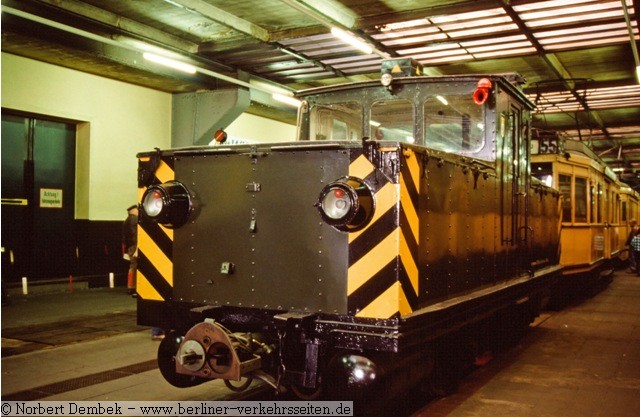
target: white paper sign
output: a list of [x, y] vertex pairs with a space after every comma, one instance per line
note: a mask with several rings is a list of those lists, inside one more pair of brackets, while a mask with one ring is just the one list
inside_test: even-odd
[[40, 208], [63, 208], [63, 189], [56, 189], [40, 188]]

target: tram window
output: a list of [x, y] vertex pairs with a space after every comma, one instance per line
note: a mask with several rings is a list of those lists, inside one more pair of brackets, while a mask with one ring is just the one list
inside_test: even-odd
[[627, 220], [627, 202], [625, 201], [621, 201], [621, 220], [622, 222], [626, 222]]
[[564, 175], [559, 175], [559, 190], [562, 194], [563, 198], [562, 209], [562, 222], [572, 222], [571, 213], [572, 202], [571, 197], [571, 177]]
[[583, 178], [575, 177], [575, 222], [588, 222], [587, 211], [587, 179]]
[[347, 102], [328, 105], [319, 105], [312, 108], [310, 118], [310, 140], [358, 140], [361, 131], [362, 119], [362, 109], [360, 104], [355, 102]]
[[480, 153], [483, 149], [485, 144], [484, 137], [484, 106], [477, 105], [466, 95], [449, 95], [445, 97], [437, 95], [428, 98], [424, 103], [425, 137], [425, 145], [432, 148], [443, 151], [471, 155]]
[[531, 172], [533, 176], [537, 178], [541, 181], [546, 185], [553, 188], [553, 168], [551, 163], [531, 163]]
[[414, 105], [408, 100], [388, 100], [378, 101], [373, 104], [371, 108], [370, 121], [371, 137], [380, 140], [388, 140], [412, 143], [415, 143], [414, 128]]

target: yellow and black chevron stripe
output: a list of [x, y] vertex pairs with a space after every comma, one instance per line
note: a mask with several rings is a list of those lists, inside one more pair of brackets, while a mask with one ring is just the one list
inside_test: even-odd
[[[172, 298], [173, 290], [173, 230], [156, 223], [140, 221], [138, 225], [138, 252], [137, 293], [142, 300], [166, 301]], [[160, 184], [175, 179], [175, 175], [172, 157], [163, 157], [160, 162], [155, 172], [152, 184]], [[146, 187], [139, 187], [138, 192], [138, 202], [140, 203]], [[146, 162], [149, 158], [141, 157], [140, 163]]]
[[[349, 234], [349, 264], [347, 289], [349, 313], [359, 317], [388, 318], [399, 315], [404, 316], [414, 311], [419, 306], [419, 281], [418, 250], [419, 232], [418, 201], [420, 178], [420, 162], [412, 150], [404, 150], [401, 156], [401, 171], [398, 179], [391, 179], [380, 173], [374, 165], [360, 152], [352, 154], [348, 175], [364, 179], [374, 190], [376, 204], [374, 216], [369, 224], [363, 229]], [[387, 152], [399, 152], [395, 147]]]

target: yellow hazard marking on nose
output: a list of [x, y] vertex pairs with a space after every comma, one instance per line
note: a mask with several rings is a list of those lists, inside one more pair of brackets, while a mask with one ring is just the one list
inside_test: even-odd
[[163, 183], [170, 181], [175, 179], [175, 173], [172, 168], [163, 161], [161, 161], [155, 173], [155, 176]]
[[388, 183], [380, 189], [374, 196], [375, 202], [375, 209], [374, 214], [370, 222], [364, 229], [354, 232], [349, 233], [348, 239], [350, 244], [352, 242], [366, 230], [378, 221], [380, 217], [395, 205], [397, 201], [398, 191], [398, 184]]
[[174, 230], [161, 225], [159, 225], [161, 230], [167, 235], [169, 239], [173, 242], [174, 236]]
[[384, 239], [369, 252], [349, 268], [348, 273], [348, 282], [347, 295], [351, 294], [365, 283], [379, 271], [392, 261], [398, 255], [398, 238], [397, 240], [398, 229], [396, 229]]
[[399, 282], [395, 282], [384, 292], [366, 307], [359, 311], [356, 315], [358, 317], [389, 318], [398, 312], [402, 315], [406, 315], [412, 312], [407, 299]]
[[357, 159], [350, 164], [349, 169], [349, 175], [363, 179], [365, 178], [375, 170], [374, 166], [364, 155], [360, 155]]
[[418, 241], [419, 220], [417, 212], [412, 200], [409, 194], [409, 191], [406, 186], [402, 177], [401, 179], [401, 186], [400, 190], [401, 196], [401, 204], [404, 211], [405, 216], [409, 224], [411, 231], [416, 242]]
[[138, 243], [139, 249], [149, 260], [168, 284], [173, 288], [173, 263], [155, 243], [147, 233], [140, 226], [138, 229]]
[[149, 282], [147, 278], [138, 270], [137, 275], [136, 290], [142, 299], [147, 300], [152, 300], [165, 301], [164, 299], [155, 289]]
[[404, 156], [405, 154], [404, 162], [407, 166], [410, 174], [412, 178], [413, 183], [418, 190], [419, 188], [421, 171], [420, 173], [420, 165], [417, 157], [414, 151], [406, 150]]
[[409, 249], [408, 245], [405, 238], [403, 234], [401, 234], [400, 239], [400, 253], [401, 261], [408, 276], [415, 292], [417, 295], [419, 288], [419, 274], [417, 265], [413, 255]]

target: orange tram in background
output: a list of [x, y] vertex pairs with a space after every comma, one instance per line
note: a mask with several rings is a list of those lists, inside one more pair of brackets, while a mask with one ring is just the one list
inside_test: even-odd
[[608, 282], [616, 266], [628, 259], [628, 249], [626, 241], [631, 229], [630, 220], [638, 217], [639, 194], [620, 181], [615, 174], [584, 142], [564, 139], [554, 133], [534, 131], [531, 143], [532, 165], [532, 174], [546, 184], [560, 191], [563, 197], [562, 208], [561, 251], [560, 263], [564, 266], [562, 283], [573, 291], [583, 289], [588, 292], [593, 292]]

